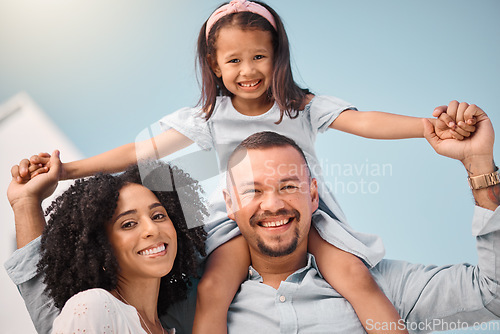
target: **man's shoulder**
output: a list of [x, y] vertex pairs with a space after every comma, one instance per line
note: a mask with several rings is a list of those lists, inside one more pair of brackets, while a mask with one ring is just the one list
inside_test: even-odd
[[370, 269], [372, 275], [389, 276], [395, 274], [401, 274], [405, 272], [410, 272], [423, 265], [413, 264], [409, 262], [401, 260], [387, 259], [384, 258], [378, 263]]

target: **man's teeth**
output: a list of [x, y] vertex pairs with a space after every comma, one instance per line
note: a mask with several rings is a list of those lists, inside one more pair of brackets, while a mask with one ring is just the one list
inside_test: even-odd
[[260, 224], [264, 227], [277, 227], [282, 226], [288, 223], [289, 221], [289, 219], [283, 219], [285, 220], [273, 221], [269, 221], [263, 222]]
[[159, 253], [165, 250], [165, 244], [161, 244], [163, 245], [157, 247], [145, 250], [139, 252], [140, 255], [150, 255], [154, 254]]
[[257, 81], [253, 83], [248, 84], [244, 83], [240, 83], [241, 86], [246, 87], [252, 87], [257, 85], [260, 81], [259, 79], [258, 81]]

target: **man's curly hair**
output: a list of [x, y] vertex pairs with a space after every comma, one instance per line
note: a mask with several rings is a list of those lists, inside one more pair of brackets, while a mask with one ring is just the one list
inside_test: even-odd
[[[90, 178], [78, 180], [48, 207], [45, 214], [51, 216], [41, 238], [41, 258], [38, 264], [38, 272], [43, 275], [47, 294], [54, 300], [56, 307], [61, 309], [69, 298], [82, 291], [94, 288], [100, 288], [110, 291], [116, 287], [119, 267], [107, 236], [105, 227], [112, 217], [116, 208], [120, 189], [127, 184], [134, 183], [143, 185], [153, 191], [166, 210], [177, 232], [177, 254], [172, 270], [161, 281], [158, 303], [158, 313], [163, 315], [169, 305], [186, 297], [190, 277], [196, 277], [200, 255], [205, 256], [204, 243], [206, 235], [202, 225], [207, 212], [201, 197], [202, 190], [199, 184], [179, 168], [160, 162], [149, 162], [145, 165], [133, 166], [120, 175], [100, 174]], [[189, 226], [199, 226], [188, 229], [183, 209], [190, 212]], [[171, 191], [158, 191], [153, 189], [168, 189]], [[183, 199], [182, 208], [179, 198]], [[149, 170], [145, 177], [145, 170]]]

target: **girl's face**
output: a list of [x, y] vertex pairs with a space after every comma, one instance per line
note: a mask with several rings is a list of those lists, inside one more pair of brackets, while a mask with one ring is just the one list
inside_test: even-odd
[[272, 43], [272, 37], [270, 32], [257, 29], [243, 30], [237, 27], [231, 26], [220, 29], [216, 38], [216, 59], [211, 61], [213, 70], [216, 76], [221, 78], [226, 88], [234, 95], [233, 100], [235, 107], [239, 104], [253, 102], [263, 99], [263, 102], [268, 102], [267, 91], [271, 84], [273, 71], [274, 57], [274, 51]]
[[127, 184], [120, 191], [116, 210], [110, 222], [107, 226], [107, 234], [120, 268], [119, 276], [128, 280], [136, 278], [160, 278], [169, 273], [172, 268], [177, 253], [177, 238], [176, 231], [166, 211], [157, 198], [150, 190], [139, 184]]

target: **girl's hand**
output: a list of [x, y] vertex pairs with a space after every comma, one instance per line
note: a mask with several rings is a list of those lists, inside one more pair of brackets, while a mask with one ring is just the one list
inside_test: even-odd
[[55, 150], [51, 158], [49, 158], [51, 167], [49, 172], [42, 175], [32, 180], [31, 179], [25, 182], [20, 182], [17, 178], [20, 172], [21, 164], [25, 165], [28, 160], [24, 159], [20, 164], [12, 167], [11, 172], [13, 178], [7, 190], [7, 196], [11, 205], [13, 208], [17, 205], [22, 205], [19, 203], [26, 203], [30, 202], [39, 205], [41, 201], [51, 195], [55, 189], [60, 178], [61, 170], [61, 163], [59, 159], [59, 151]]
[[[486, 162], [492, 166], [493, 158], [493, 153], [494, 131], [490, 120], [484, 111], [475, 105], [467, 105], [476, 121], [477, 132], [472, 136], [461, 141], [451, 139], [447, 140], [443, 140], [437, 136], [431, 122], [426, 119], [423, 120], [424, 124], [424, 135], [434, 149], [439, 154], [455, 159], [460, 160], [468, 169], [474, 160], [477, 164], [478, 159]], [[452, 101], [448, 107], [448, 111], [456, 112], [459, 105], [457, 101]]]
[[448, 106], [442, 106], [438, 107], [434, 110], [433, 114], [437, 119], [435, 124], [436, 134], [440, 139], [448, 139], [452, 138], [460, 140], [470, 136], [476, 130], [475, 125], [477, 121], [475, 116], [480, 109], [475, 105], [470, 105], [464, 102], [460, 103], [456, 101], [452, 101]]
[[19, 183], [25, 183], [37, 175], [49, 172], [50, 166], [50, 161], [51, 155], [43, 152], [33, 156], [29, 159], [24, 159], [19, 163], [18, 168], [10, 170], [14, 180]]
[[428, 119], [434, 125], [435, 133], [439, 138], [443, 140], [448, 139], [453, 139], [462, 140], [467, 137], [471, 136], [471, 132], [465, 130], [456, 126], [450, 128], [449, 124], [443, 115], [448, 115], [444, 112], [439, 118], [435, 119]]

